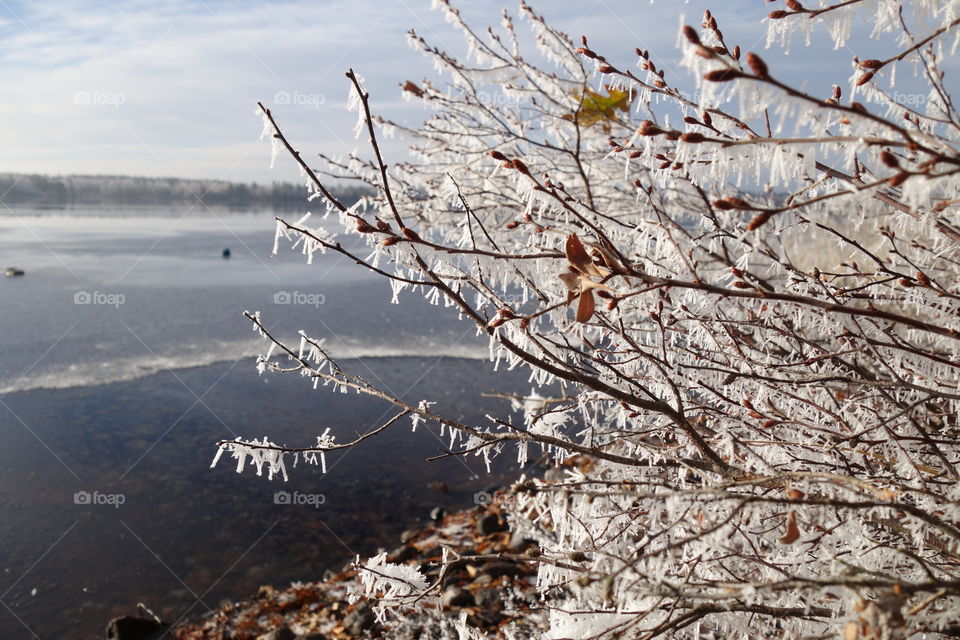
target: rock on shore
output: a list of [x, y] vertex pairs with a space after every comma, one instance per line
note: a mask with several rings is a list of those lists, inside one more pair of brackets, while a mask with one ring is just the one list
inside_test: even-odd
[[179, 640], [343, 640], [380, 637], [403, 640], [421, 637], [459, 637], [454, 624], [461, 620], [487, 638], [503, 637], [501, 629], [511, 623], [513, 633], [526, 625], [532, 633], [545, 625], [539, 597], [534, 588], [538, 546], [513, 535], [493, 499], [493, 504], [451, 514], [439, 514], [431, 524], [422, 529], [405, 532], [399, 545], [387, 555], [390, 562], [418, 566], [431, 585], [440, 581], [442, 551], [444, 547], [456, 554], [439, 584], [424, 601], [431, 613], [425, 616], [404, 616], [401, 620], [389, 614], [382, 624], [377, 621], [371, 603], [363, 599], [350, 603], [349, 592], [360, 592], [358, 570], [351, 564], [320, 582], [296, 583], [283, 590], [264, 585], [251, 599], [225, 605], [210, 614], [179, 624], [169, 634]]

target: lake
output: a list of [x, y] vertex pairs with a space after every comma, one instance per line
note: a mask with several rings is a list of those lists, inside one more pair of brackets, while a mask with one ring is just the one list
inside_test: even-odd
[[[381, 424], [393, 414], [386, 403], [313, 386], [298, 376], [258, 375], [254, 358], [268, 348], [241, 313], [258, 310], [270, 331], [296, 345], [298, 329], [324, 340], [346, 369], [412, 402], [428, 399], [443, 413], [479, 424], [508, 406], [504, 400], [480, 395], [529, 390], [524, 373], [491, 370], [485, 339], [451, 310], [428, 305], [419, 294], [406, 294], [394, 306], [388, 284], [335, 255], [316, 256], [312, 266], [282, 243], [279, 255], [271, 258], [275, 226], [272, 212], [213, 211], [187, 216], [163, 209], [58, 211], [20, 209], [0, 215], [0, 266], [25, 269], [25, 276], [0, 279], [0, 475], [0, 604], [0, 638], [97, 638], [112, 615], [133, 614], [139, 601], [171, 621], [253, 594], [259, 585], [315, 580], [353, 558], [395, 545], [400, 532], [424, 521], [432, 507], [458, 508], [471, 505], [475, 493], [517, 476], [512, 451], [498, 460], [489, 474], [479, 458], [452, 458], [426, 463], [449, 445], [434, 429], [419, 427], [414, 434], [408, 418], [354, 449], [327, 456], [328, 473], [303, 465], [291, 470], [290, 482], [236, 474], [227, 458], [210, 470], [217, 439], [266, 437], [289, 446], [308, 446], [328, 427], [343, 441]], [[447, 484], [446, 494], [428, 486], [440, 480]]]

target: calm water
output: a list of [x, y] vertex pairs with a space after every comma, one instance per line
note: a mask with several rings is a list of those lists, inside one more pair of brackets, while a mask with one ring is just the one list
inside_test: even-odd
[[[301, 378], [256, 374], [254, 356], [266, 350], [241, 313], [258, 310], [277, 335], [293, 339], [299, 329], [323, 339], [351, 370], [412, 401], [435, 399], [444, 412], [479, 423], [490, 410], [503, 411], [503, 401], [480, 398], [479, 393], [526, 389], [524, 376], [493, 372], [482, 358], [487, 346], [464, 322], [409, 295], [391, 306], [387, 285], [332, 256], [318, 257], [312, 266], [288, 250], [270, 258], [274, 226], [271, 213], [184, 217], [157, 212], [112, 212], [103, 216], [20, 212], [0, 216], [0, 265], [26, 269], [26, 277], [0, 279], [0, 600], [0, 638], [97, 638], [110, 616], [133, 612], [140, 601], [170, 620], [203, 612], [225, 598], [242, 598], [263, 584], [315, 579], [355, 555], [374, 552], [440, 504], [451, 508], [471, 504], [473, 493], [518, 473], [504, 458], [489, 475], [476, 458], [423, 462], [448, 444], [429, 428], [411, 433], [408, 419], [354, 450], [328, 457], [328, 475], [311, 466], [293, 469], [288, 484], [234, 473], [228, 459], [209, 470], [216, 439], [267, 435], [290, 446], [308, 444], [328, 426], [344, 440], [393, 416], [387, 404], [322, 389], [314, 391]], [[311, 505], [276, 504], [276, 491], [299, 492]], [[450, 487], [445, 495], [426, 485], [442, 478]], [[85, 491], [102, 504], [76, 504]], [[228, 245], [233, 257], [220, 258]]]

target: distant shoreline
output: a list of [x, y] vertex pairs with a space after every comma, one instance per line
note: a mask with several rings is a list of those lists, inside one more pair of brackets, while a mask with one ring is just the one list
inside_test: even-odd
[[[307, 202], [308, 191], [305, 185], [286, 182], [275, 182], [269, 185], [212, 180], [123, 176], [101, 176], [73, 175], [55, 176], [35, 174], [0, 173], [0, 202], [8, 206], [24, 206], [38, 208], [117, 206], [194, 206], [200, 209], [216, 206], [235, 208], [264, 207], [284, 208], [301, 207]], [[351, 186], [334, 189], [336, 196], [343, 201], [351, 203], [370, 192], [366, 189]]]

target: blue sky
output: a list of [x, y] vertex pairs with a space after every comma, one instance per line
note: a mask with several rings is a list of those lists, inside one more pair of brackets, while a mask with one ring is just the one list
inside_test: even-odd
[[[177, 0], [168, 2], [68, 0], [40, 2], [0, 0], [0, 85], [5, 89], [0, 105], [0, 171], [175, 176], [265, 182], [298, 178], [292, 164], [284, 159], [269, 171], [269, 143], [257, 141], [262, 124], [254, 109], [257, 99], [268, 103], [303, 153], [343, 154], [361, 144], [351, 136], [355, 117], [344, 110], [348, 86], [343, 72], [350, 66], [366, 78], [375, 110], [395, 120], [414, 124], [424, 115], [415, 104], [402, 101], [398, 83], [433, 75], [432, 65], [407, 45], [405, 31], [412, 26], [431, 43], [456, 52], [463, 50], [456, 33], [425, 0], [391, 0], [232, 2]], [[675, 68], [678, 14], [686, 14], [688, 23], [699, 24], [704, 7], [712, 5], [729, 42], [741, 44], [744, 50], [762, 51], [766, 30], [763, 18], [775, 5], [755, 0], [700, 1], [589, 0], [566, 2], [533, 0], [534, 8], [572, 36], [587, 35], [592, 46], [625, 65], [634, 63], [633, 47], [649, 48], [664, 69]], [[829, 46], [819, 48], [817, 55], [777, 62], [776, 54], [764, 54], [773, 67], [796, 79], [813, 70], [820, 85], [847, 79], [852, 51], [829, 79], [822, 63]], [[464, 0], [455, 3], [475, 26], [498, 25], [502, 8], [516, 14], [516, 1]], [[399, 141], [387, 152], [402, 153]]]

